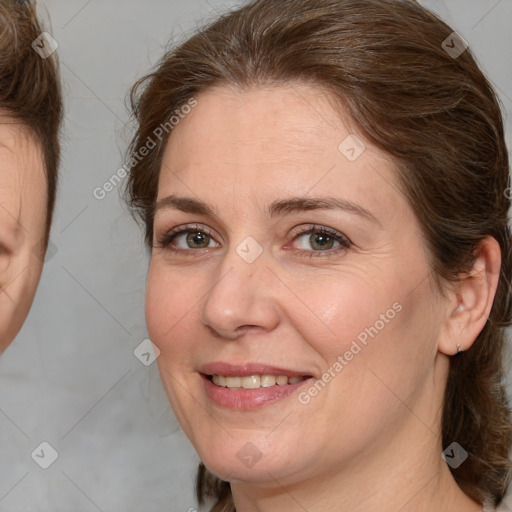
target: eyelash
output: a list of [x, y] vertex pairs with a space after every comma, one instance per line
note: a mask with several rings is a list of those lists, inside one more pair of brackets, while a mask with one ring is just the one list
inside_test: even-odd
[[[294, 234], [293, 241], [303, 236], [310, 234], [322, 234], [327, 236], [340, 244], [336, 249], [324, 250], [311, 250], [295, 249], [295, 252], [304, 257], [320, 257], [324, 258], [337, 255], [340, 251], [345, 251], [352, 246], [352, 242], [344, 235], [328, 227], [310, 224], [308, 228], [302, 230]], [[169, 246], [177, 236], [193, 232], [199, 232], [207, 235], [216, 242], [212, 232], [208, 228], [195, 224], [181, 226], [174, 229], [158, 238], [156, 248], [164, 249], [173, 253], [193, 257], [200, 256], [202, 251], [211, 248], [197, 249], [177, 249]], [[286, 247], [291, 244], [286, 244]]]
[[177, 249], [170, 246], [172, 242], [177, 236], [191, 232], [197, 232], [204, 233], [214, 239], [213, 234], [209, 229], [195, 224], [189, 224], [174, 229], [162, 235], [157, 241], [156, 248], [164, 249], [173, 253], [178, 253], [182, 255], [194, 257], [201, 255], [199, 249]]
[[[332, 239], [339, 244], [339, 247], [332, 249], [321, 251], [323, 250], [312, 250], [294, 249], [297, 254], [306, 257], [315, 257], [326, 258], [336, 256], [341, 252], [344, 252], [352, 246], [352, 242], [344, 235], [333, 229], [328, 227], [311, 224], [310, 226], [293, 234], [293, 241], [294, 241], [303, 236], [310, 234], [318, 234], [325, 235]], [[287, 244], [288, 247], [291, 244]]]

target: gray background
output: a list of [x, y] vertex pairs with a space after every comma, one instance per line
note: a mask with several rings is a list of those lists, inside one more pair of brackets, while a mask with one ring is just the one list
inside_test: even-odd
[[[19, 337], [0, 360], [0, 511], [104, 511], [186, 511], [195, 505], [192, 483], [198, 458], [173, 419], [162, 390], [155, 364], [146, 368], [134, 356], [133, 351], [146, 336], [143, 313], [144, 287], [147, 258], [140, 232], [119, 199], [119, 187], [100, 201], [91, 192], [113, 175], [122, 163], [122, 156], [130, 131], [124, 128], [128, 117], [125, 103], [128, 87], [157, 61], [171, 35], [179, 39], [206, 18], [241, 2], [157, 0], [48, 0], [40, 1], [52, 20], [52, 35], [58, 42], [65, 90], [66, 112], [61, 188], [52, 237], [52, 247], [31, 314]], [[440, 13], [469, 43], [499, 93], [508, 115], [507, 128], [509, 144], [511, 139], [512, 81], [512, 0], [426, 0], [422, 3]], [[43, 441], [50, 442], [60, 456], [47, 471], [36, 465], [29, 454]]]

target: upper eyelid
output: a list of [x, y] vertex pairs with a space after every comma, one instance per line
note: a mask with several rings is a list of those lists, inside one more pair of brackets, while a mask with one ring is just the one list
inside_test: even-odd
[[306, 225], [302, 224], [293, 228], [289, 231], [298, 235], [301, 234], [307, 234], [308, 232], [323, 231], [328, 233], [335, 234], [342, 236], [346, 236], [334, 228], [329, 227], [321, 224], [316, 224], [310, 223]]
[[213, 237], [215, 231], [207, 226], [202, 226], [197, 223], [191, 224], [186, 224], [178, 226], [172, 229], [165, 233], [167, 235], [177, 236], [195, 230], [204, 232], [209, 235]]
[[[306, 225], [302, 224], [291, 229], [290, 232], [297, 232], [294, 234], [307, 234], [308, 231], [324, 231], [344, 237], [348, 239], [348, 237], [334, 228], [332, 228], [319, 224], [308, 223]], [[164, 234], [171, 235], [171, 234], [176, 235], [180, 234], [184, 232], [192, 231], [195, 229], [199, 231], [203, 231], [210, 235], [217, 231], [208, 226], [197, 223], [192, 223], [190, 224], [186, 224], [180, 225], [165, 232]]]
[[[155, 230], [155, 240], [153, 244], [154, 247], [161, 246], [165, 246], [169, 245], [178, 237], [195, 230], [198, 231], [205, 232], [209, 236], [217, 243], [219, 243], [212, 229], [207, 226], [203, 226], [198, 223], [191, 223], [176, 226], [176, 227], [164, 232], [158, 236], [158, 230]], [[185, 251], [188, 249], [178, 249]]]
[[[316, 232], [324, 232], [329, 235], [334, 236], [344, 241], [349, 245], [353, 245], [353, 243], [347, 235], [333, 228], [319, 224], [307, 223], [309, 224], [296, 226], [290, 230], [292, 241], [301, 236]], [[205, 232], [208, 236], [212, 237], [215, 242], [219, 243], [215, 236], [214, 230], [208, 226], [197, 223], [186, 224], [180, 225], [164, 233], [160, 238], [168, 238], [172, 237], [172, 241], [177, 237], [189, 232], [196, 230]], [[193, 251], [198, 249], [189, 249]]]
[[311, 233], [320, 232], [326, 233], [327, 235], [335, 237], [343, 241], [349, 245], [354, 245], [351, 239], [345, 234], [337, 229], [322, 225], [316, 224], [309, 224], [307, 228], [299, 229], [296, 233], [292, 235], [294, 240], [298, 237], [306, 235]]

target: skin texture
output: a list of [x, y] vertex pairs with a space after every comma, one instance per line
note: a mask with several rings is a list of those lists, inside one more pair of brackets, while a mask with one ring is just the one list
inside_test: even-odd
[[[467, 351], [484, 325], [494, 296], [500, 264], [499, 245], [491, 238], [484, 242], [473, 273], [441, 295], [431, 278], [427, 255], [416, 218], [396, 183], [391, 159], [366, 141], [366, 150], [352, 163], [337, 148], [351, 132], [363, 139], [351, 122], [317, 86], [295, 85], [237, 91], [227, 87], [212, 88], [198, 96], [198, 105], [173, 131], [164, 154], [157, 201], [172, 195], [196, 199], [211, 205], [214, 215], [183, 212], [170, 206], [157, 209], [154, 223], [155, 239], [147, 281], [146, 316], [151, 339], [161, 352], [157, 362], [168, 397], [179, 421], [206, 466], [216, 475], [230, 482], [238, 511], [294, 510], [409, 511], [447, 510], [477, 512], [482, 508], [459, 490], [441, 456], [440, 415], [450, 356], [456, 353], [458, 343]], [[225, 409], [207, 400], [199, 370], [203, 364], [215, 361], [268, 363], [321, 378], [365, 328], [372, 326], [397, 302], [402, 308], [307, 404], [299, 403], [297, 392], [281, 401], [253, 411]], [[375, 219], [338, 209], [321, 209], [268, 216], [270, 203], [292, 197], [344, 199], [365, 208]], [[303, 234], [312, 224], [334, 229], [352, 241], [348, 249], [334, 241], [328, 250], [318, 250], [318, 235]], [[187, 245], [186, 234], [169, 239], [169, 231], [190, 224], [212, 235], [203, 248]], [[264, 252], [252, 263], [245, 262], [235, 250], [248, 235], [257, 241]], [[262, 456], [252, 467], [245, 466], [236, 454], [250, 441]]]
[[23, 126], [3, 116], [0, 120], [0, 352], [5, 350], [19, 331], [30, 309], [42, 271], [44, 256], [42, 240], [45, 234], [46, 202], [46, 181], [42, 154], [38, 144]]

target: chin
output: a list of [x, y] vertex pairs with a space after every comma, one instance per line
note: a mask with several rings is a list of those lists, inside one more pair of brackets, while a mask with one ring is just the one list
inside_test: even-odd
[[252, 436], [250, 431], [246, 431], [243, 436], [238, 437], [226, 435], [224, 441], [208, 447], [195, 446], [197, 451], [208, 470], [221, 479], [227, 481], [241, 481], [257, 483], [275, 482], [275, 478], [284, 479], [297, 469], [297, 460], [293, 458], [296, 453], [296, 447], [286, 446], [280, 438], [269, 443], [268, 432], [256, 432]]

